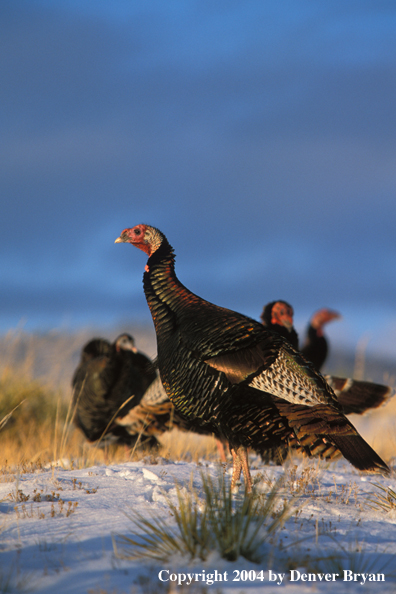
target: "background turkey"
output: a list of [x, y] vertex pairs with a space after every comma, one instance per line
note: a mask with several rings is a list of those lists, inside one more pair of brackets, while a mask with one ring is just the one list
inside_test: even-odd
[[115, 443], [136, 446], [142, 445], [148, 448], [157, 448], [160, 444], [157, 438], [176, 427], [183, 431], [190, 431], [194, 428], [176, 412], [163, 387], [160, 379], [155, 372], [155, 363], [142, 354], [137, 352], [133, 338], [127, 334], [123, 334], [118, 337], [113, 346], [107, 339], [95, 338], [88, 342], [82, 350], [81, 359], [73, 378], [73, 403], [77, 404], [75, 423], [91, 442], [101, 438], [101, 444]]
[[310, 320], [303, 343], [301, 350], [305, 357], [313, 363], [318, 370], [320, 371], [328, 355], [329, 349], [328, 340], [324, 333], [324, 326], [333, 320], [340, 319], [341, 315], [337, 312], [327, 308], [322, 308], [313, 314]]
[[[144, 441], [153, 436], [157, 438], [166, 432], [176, 428], [181, 431], [186, 432], [190, 431], [202, 435], [213, 435], [212, 431], [202, 429], [181, 416], [176, 410], [165, 390], [162, 384], [160, 377], [157, 377], [147, 390], [138, 405], [134, 406], [125, 416], [120, 416], [115, 419], [115, 423], [123, 427], [131, 435], [142, 435], [141, 439]], [[228, 445], [222, 441], [216, 438], [216, 444], [219, 456], [222, 462], [226, 462], [226, 452]], [[271, 459], [276, 457], [274, 454]]]
[[[124, 427], [115, 422], [116, 417], [125, 415], [132, 408], [138, 404], [149, 386], [156, 379], [157, 375], [151, 360], [143, 354], [137, 351], [132, 336], [124, 333], [117, 337], [113, 344], [103, 338], [95, 338], [88, 342], [82, 350], [80, 362], [74, 374], [72, 382], [73, 392], [73, 404], [75, 408], [75, 424], [81, 429], [88, 440], [92, 442], [100, 439], [102, 443], [115, 443], [133, 446], [139, 436], [126, 431]], [[154, 446], [159, 445], [155, 437], [139, 441], [146, 446]]]
[[174, 269], [174, 252], [166, 238], [159, 230], [147, 225], [138, 225], [122, 232], [116, 243], [129, 242], [149, 255], [143, 279], [145, 295], [153, 318], [157, 337], [158, 364], [162, 382], [167, 393], [179, 413], [197, 427], [210, 431], [229, 442], [234, 462], [232, 481], [233, 488], [243, 470], [247, 492], [251, 490], [251, 481], [246, 451], [250, 447], [261, 453], [272, 447], [294, 440], [310, 454], [310, 446], [320, 439], [333, 445], [358, 469], [373, 472], [389, 472], [388, 467], [358, 433], [341, 411], [334, 393], [321, 376], [287, 341], [271, 332], [253, 319], [210, 303], [193, 294], [177, 279]]
[[299, 343], [298, 336], [293, 324], [294, 310], [290, 304], [281, 300], [273, 301], [264, 306], [260, 318], [264, 326], [274, 331], [288, 340], [295, 349], [299, 350]]
[[[394, 390], [388, 386], [371, 382], [339, 377], [325, 374], [324, 377], [335, 393], [342, 407], [344, 414], [361, 414], [385, 404], [394, 394]], [[291, 305], [284, 301], [279, 300], [268, 303], [263, 309], [261, 320], [266, 327], [287, 339], [298, 350], [299, 342], [298, 335], [293, 326], [293, 309]], [[311, 319], [318, 319], [322, 320], [331, 318], [329, 309], [322, 309]], [[310, 352], [316, 360], [314, 349], [315, 342], [313, 339], [310, 346]], [[322, 341], [317, 341], [321, 359], [323, 354]], [[304, 357], [311, 361], [305, 350], [302, 350]], [[339, 315], [334, 313], [332, 320]], [[319, 321], [315, 326], [320, 327]]]
[[189, 428], [184, 426], [184, 422], [175, 411], [174, 407], [164, 389], [160, 378], [156, 377], [149, 387], [140, 401], [136, 406], [131, 407], [127, 414], [121, 414], [115, 418], [115, 424], [123, 428], [131, 436], [140, 440], [144, 443], [153, 439], [156, 439], [164, 433], [178, 427], [183, 430], [189, 430]]
[[323, 308], [317, 311], [312, 317], [309, 323], [306, 334], [303, 347], [299, 347], [299, 339], [293, 325], [294, 310], [290, 304], [282, 300], [277, 300], [269, 303], [264, 307], [261, 316], [262, 323], [267, 327], [275, 330], [289, 341], [295, 349], [300, 349], [304, 356], [320, 371], [327, 357], [329, 348], [327, 339], [324, 334], [324, 326], [331, 321], [342, 317], [338, 313], [327, 308]]

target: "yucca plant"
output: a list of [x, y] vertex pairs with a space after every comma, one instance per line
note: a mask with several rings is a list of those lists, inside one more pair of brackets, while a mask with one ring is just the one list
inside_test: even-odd
[[215, 547], [223, 558], [233, 561], [241, 556], [253, 562], [261, 562], [260, 549], [265, 542], [283, 523], [290, 514], [291, 505], [282, 500], [280, 493], [283, 483], [282, 479], [277, 482], [265, 493], [253, 496], [245, 496], [241, 499], [235, 499], [229, 486], [221, 475], [218, 479], [218, 484], [214, 486], [213, 481], [209, 475], [202, 475], [202, 479], [205, 498], [205, 509], [210, 527], [215, 541]]
[[137, 558], [146, 557], [162, 562], [176, 553], [194, 559], [205, 560], [210, 552], [217, 550], [222, 558], [233, 561], [241, 556], [252, 562], [261, 562], [263, 555], [262, 546], [281, 526], [291, 514], [292, 503], [285, 503], [281, 497], [282, 486], [279, 480], [265, 494], [255, 495], [246, 495], [241, 498], [235, 498], [223, 475], [219, 475], [216, 485], [209, 475], [202, 474], [203, 500], [193, 488], [188, 491], [176, 484], [177, 500], [176, 504], [168, 499], [169, 510], [175, 521], [175, 525], [171, 526], [162, 517], [152, 516], [149, 519], [135, 512], [128, 514], [140, 536], [119, 536], [113, 539], [115, 554], [121, 558]]
[[380, 493], [374, 493], [375, 499], [368, 499], [367, 505], [371, 508], [383, 511], [388, 512], [396, 510], [396, 492], [389, 487], [385, 487], [379, 484], [374, 484], [375, 487], [379, 489]]

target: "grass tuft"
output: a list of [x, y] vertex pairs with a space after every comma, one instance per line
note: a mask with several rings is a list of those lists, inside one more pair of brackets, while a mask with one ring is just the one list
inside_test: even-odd
[[340, 541], [331, 535], [327, 535], [333, 540], [337, 547], [334, 553], [319, 555], [308, 560], [305, 565], [308, 571], [316, 573], [322, 572], [339, 574], [341, 577], [345, 568], [356, 574], [383, 573], [390, 565], [394, 561], [393, 556], [386, 555], [386, 551], [369, 552], [364, 543], [356, 541], [355, 544], [351, 543], [347, 546], [343, 546]]
[[380, 492], [374, 494], [375, 499], [369, 499], [367, 504], [370, 508], [378, 510], [387, 512], [388, 513], [396, 510], [396, 492], [389, 487], [385, 487], [379, 484], [374, 484], [375, 487], [378, 488]]
[[283, 481], [278, 481], [265, 493], [258, 495], [246, 495], [241, 499], [235, 499], [231, 491], [231, 487], [221, 474], [218, 478], [216, 485], [209, 475], [202, 474], [203, 500], [192, 487], [188, 490], [176, 484], [177, 504], [168, 499], [169, 510], [176, 524], [172, 526], [163, 517], [155, 516], [148, 518], [134, 512], [127, 515], [134, 524], [138, 534], [134, 536], [118, 536], [113, 541], [116, 556], [123, 559], [144, 558], [163, 562], [175, 554], [205, 561], [210, 553], [216, 550], [223, 559], [234, 561], [241, 557], [255, 563], [261, 562], [265, 556], [263, 546], [276, 532], [291, 515], [292, 504], [284, 501], [281, 496]]

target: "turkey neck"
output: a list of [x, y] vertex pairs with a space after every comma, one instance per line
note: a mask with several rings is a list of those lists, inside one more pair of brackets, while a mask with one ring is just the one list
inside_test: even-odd
[[143, 279], [145, 295], [152, 315], [157, 335], [158, 349], [158, 355], [160, 360], [160, 346], [167, 342], [166, 348], [169, 348], [169, 340], [173, 337], [183, 335], [183, 342], [187, 341], [192, 350], [199, 352], [202, 358], [214, 356], [225, 349], [230, 350], [237, 350], [244, 347], [258, 336], [262, 336], [263, 326], [259, 323], [247, 317], [209, 302], [188, 290], [177, 278], [174, 267], [175, 257], [173, 249], [165, 239], [159, 248], [149, 257]]
[[151, 312], [157, 336], [157, 340], [163, 333], [167, 334], [172, 330], [173, 324], [171, 324], [172, 318], [180, 308], [180, 304], [184, 301], [190, 302], [193, 296], [187, 288], [182, 285], [176, 276], [174, 268], [175, 255], [172, 248], [165, 238], [159, 248], [149, 257], [143, 279], [144, 290], [149, 308]]
[[148, 271], [144, 273], [143, 282], [145, 295], [152, 315], [157, 335], [173, 331], [173, 325], [169, 322], [176, 319], [189, 323], [193, 318], [199, 318], [202, 307], [217, 308], [212, 304], [207, 302], [190, 291], [177, 278], [174, 265], [175, 257], [173, 249], [165, 239], [159, 248], [149, 258], [147, 264]]
[[298, 342], [298, 336], [293, 326], [290, 332], [285, 326], [277, 323], [271, 323], [265, 326], [265, 327], [286, 339], [297, 351], [299, 349]]

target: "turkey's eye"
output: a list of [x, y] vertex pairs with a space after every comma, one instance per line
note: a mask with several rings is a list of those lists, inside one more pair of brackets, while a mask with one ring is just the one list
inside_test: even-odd
[[135, 229], [134, 231], [135, 235], [139, 235], [141, 231], [139, 230], [141, 229]]

